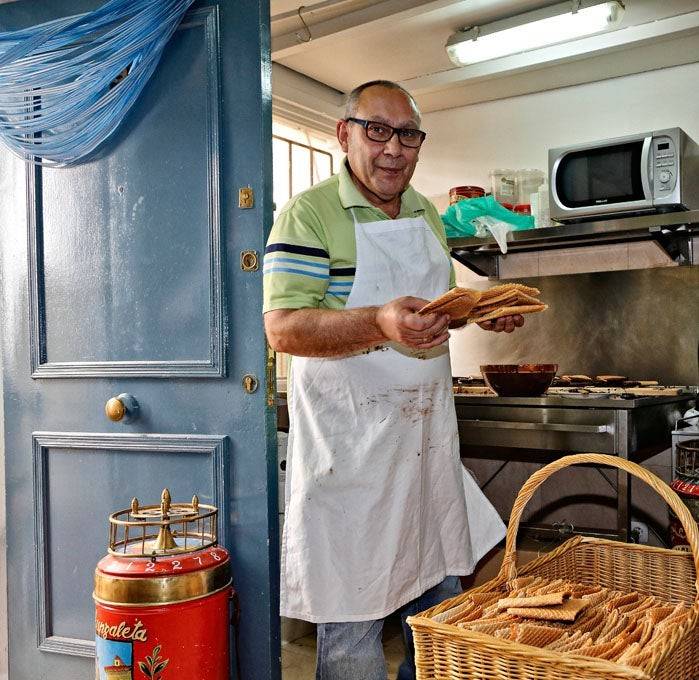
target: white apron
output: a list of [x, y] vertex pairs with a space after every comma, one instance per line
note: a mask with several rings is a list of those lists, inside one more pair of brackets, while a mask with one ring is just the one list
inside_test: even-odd
[[[450, 365], [447, 344], [425, 352], [390, 343], [373, 350], [339, 358], [293, 358], [288, 399], [290, 419], [286, 477], [286, 506], [281, 558], [281, 615], [313, 622], [344, 622], [381, 619], [443, 580], [446, 575], [471, 574], [477, 560], [503, 537], [505, 528], [476, 484], [466, 479], [460, 460]], [[431, 300], [448, 290], [450, 268], [448, 256], [423, 217], [359, 223], [355, 219], [357, 260], [355, 277], [346, 308], [380, 305], [406, 294]], [[469, 528], [465, 494], [469, 494], [468, 506], [485, 507], [488, 521]]]

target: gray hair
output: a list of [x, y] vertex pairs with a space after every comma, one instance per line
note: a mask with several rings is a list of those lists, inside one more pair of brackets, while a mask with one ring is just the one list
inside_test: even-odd
[[404, 88], [395, 82], [386, 80], [374, 80], [362, 84], [353, 89], [350, 93], [347, 98], [345, 109], [345, 119], [352, 117], [356, 115], [362, 93], [367, 89], [374, 87], [381, 87], [402, 93], [409, 100], [419, 126], [421, 120], [421, 114], [417, 103], [412, 95]]

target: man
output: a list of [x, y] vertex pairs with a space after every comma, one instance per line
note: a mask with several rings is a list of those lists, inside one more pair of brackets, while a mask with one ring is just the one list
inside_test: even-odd
[[[444, 314], [416, 315], [425, 303], [455, 285], [442, 223], [433, 205], [409, 186], [425, 136], [416, 102], [402, 87], [388, 81], [374, 81], [356, 88], [349, 97], [345, 118], [337, 123], [337, 137], [347, 157], [338, 175], [291, 199], [273, 226], [265, 256], [265, 327], [271, 347], [292, 355], [288, 398], [290, 429], [287, 463], [287, 506], [282, 548], [281, 615], [318, 623], [317, 680], [386, 680], [386, 668], [380, 641], [384, 618], [400, 609], [408, 651], [398, 677], [403, 680], [415, 677], [411, 635], [404, 618], [460, 592], [458, 575], [470, 573], [473, 566], [457, 434], [447, 340], [450, 318]], [[510, 332], [524, 321], [518, 315], [483, 324], [487, 330]]]

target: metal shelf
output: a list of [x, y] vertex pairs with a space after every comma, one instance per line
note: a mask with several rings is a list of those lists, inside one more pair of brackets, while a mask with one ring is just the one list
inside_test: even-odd
[[[681, 265], [696, 264], [692, 240], [694, 235], [699, 234], [699, 210], [665, 213], [569, 224], [561, 226], [512, 232], [508, 240], [508, 254], [565, 248], [648, 240], [656, 241], [674, 261]], [[498, 257], [502, 255], [494, 238], [451, 238], [447, 241], [454, 258], [480, 275], [497, 276]]]

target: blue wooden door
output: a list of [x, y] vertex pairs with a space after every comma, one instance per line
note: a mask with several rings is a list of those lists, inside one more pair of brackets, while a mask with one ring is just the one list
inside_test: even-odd
[[[176, 501], [190, 500], [193, 493], [219, 507], [222, 542], [230, 550], [241, 604], [240, 659], [244, 679], [279, 678], [276, 482], [276, 452], [272, 441], [274, 417], [268, 405], [266, 351], [261, 321], [261, 270], [243, 271], [241, 252], [263, 252], [266, 225], [271, 221], [271, 125], [268, 47], [268, 3], [248, 0], [195, 3], [169, 44], [159, 68], [136, 107], [95, 158], [72, 169], [37, 169], [0, 150], [0, 206], [4, 403], [11, 680], [86, 680], [94, 678], [94, 609], [91, 597], [94, 566], [106, 551], [108, 515], [137, 497], [141, 503], [157, 502], [165, 486]], [[10, 30], [94, 9], [101, 0], [20, 0], [0, 6], [0, 30]], [[112, 423], [103, 412], [107, 399], [122, 393], [132, 394], [141, 408], [135, 421]], [[254, 191], [254, 208], [239, 208], [239, 188], [248, 186]], [[247, 373], [258, 379], [258, 389], [250, 394], [243, 384]]]

